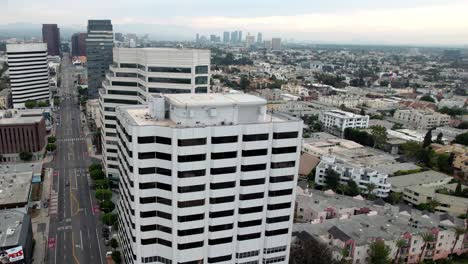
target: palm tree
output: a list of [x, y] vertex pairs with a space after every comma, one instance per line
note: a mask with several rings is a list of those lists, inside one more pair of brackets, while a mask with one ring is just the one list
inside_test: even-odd
[[337, 188], [337, 191], [341, 192], [342, 195], [346, 195], [345, 194], [348, 190], [349, 189], [347, 184], [339, 184]]
[[373, 191], [378, 187], [373, 183], [368, 183], [367, 186], [367, 190], [368, 198], [370, 199], [371, 196], [373, 196]]
[[425, 251], [429, 242], [433, 242], [435, 238], [434, 239], [434, 235], [430, 232], [424, 232], [426, 233], [421, 233], [420, 236], [421, 236], [424, 243], [421, 253], [419, 257], [419, 263], [422, 263], [424, 259], [423, 259]]
[[391, 192], [389, 197], [391, 202], [393, 205], [398, 204], [402, 201], [403, 195], [401, 192]]
[[441, 205], [440, 202], [436, 201], [438, 200], [433, 199], [431, 200], [430, 200], [427, 204], [429, 208], [429, 211], [434, 212], [436, 208], [437, 207]]
[[465, 228], [458, 226], [455, 228], [455, 232], [456, 238], [454, 244], [451, 250], [451, 256], [453, 256], [455, 248], [457, 243], [461, 238], [461, 236], [465, 234], [468, 231]]
[[398, 239], [395, 243], [397, 250], [393, 263], [399, 263], [399, 261], [401, 257], [400, 253], [402, 248], [407, 246], [407, 241], [403, 239]]

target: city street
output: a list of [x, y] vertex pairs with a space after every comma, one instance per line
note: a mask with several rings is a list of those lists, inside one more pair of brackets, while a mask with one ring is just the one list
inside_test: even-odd
[[61, 87], [57, 89], [61, 99], [60, 108], [57, 112], [57, 127], [56, 131], [57, 143], [57, 149], [54, 159], [48, 166], [54, 169], [51, 194], [51, 201], [57, 200], [58, 204], [50, 210], [50, 225], [48, 243], [47, 262], [55, 264], [68, 263], [81, 263], [85, 264], [104, 263], [105, 249], [102, 242], [101, 227], [99, 216], [98, 204], [94, 198], [89, 186], [90, 181], [87, 169], [91, 162], [88, 153], [88, 149], [81, 125], [79, 103], [77, 97], [77, 92], [74, 88], [73, 66], [67, 54], [62, 57], [61, 72]]

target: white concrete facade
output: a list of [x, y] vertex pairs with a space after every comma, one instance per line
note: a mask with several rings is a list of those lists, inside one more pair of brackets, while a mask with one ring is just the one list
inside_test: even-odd
[[22, 44], [7, 44], [7, 56], [9, 68], [11, 92], [13, 107], [16, 108], [25, 108], [25, 102], [30, 101], [45, 101], [50, 99], [49, 77], [47, 51], [47, 44], [43, 43], [26, 43]]
[[187, 264], [212, 263], [288, 263], [292, 226], [302, 132], [302, 121], [286, 117], [270, 116], [266, 111], [266, 100], [246, 94], [205, 94], [201, 95], [177, 94], [178, 95], [153, 96], [148, 106], [123, 106], [117, 108], [118, 153], [121, 182], [120, 186], [121, 198], [118, 206], [120, 226], [119, 235], [125, 263], [182, 263]]
[[393, 117], [397, 120], [405, 122], [411, 124], [419, 129], [428, 129], [436, 127], [449, 125], [448, 124], [450, 120], [450, 116], [445, 114], [441, 114], [433, 111], [427, 110], [427, 111], [412, 109], [407, 109], [403, 110], [398, 110], [395, 112]]
[[114, 179], [118, 178], [116, 123], [115, 107], [122, 105], [134, 105], [146, 103], [146, 98], [149, 94], [170, 93], [207, 93], [209, 85], [210, 73], [210, 50], [163, 48], [113, 48], [113, 63], [110, 67], [105, 80], [102, 84], [103, 88], [99, 90], [99, 95], [101, 108], [103, 145], [103, 159], [108, 177]]
[[365, 115], [366, 116], [359, 115], [344, 111], [338, 110], [331, 110], [327, 111], [322, 111], [319, 116], [319, 120], [323, 125], [326, 130], [332, 132], [339, 132], [341, 136], [346, 128], [367, 128], [369, 123], [369, 116]]

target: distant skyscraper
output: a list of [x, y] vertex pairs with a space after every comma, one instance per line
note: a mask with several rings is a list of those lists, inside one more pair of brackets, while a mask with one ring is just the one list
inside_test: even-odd
[[7, 58], [10, 74], [10, 84], [12, 96], [13, 108], [25, 108], [25, 103], [28, 101], [45, 101], [50, 99], [49, 78], [47, 51], [47, 45], [44, 43], [26, 43], [24, 44], [7, 44], [6, 48], [7, 54]]
[[230, 41], [230, 32], [224, 32], [223, 35], [223, 42], [225, 43], [229, 43]]
[[272, 50], [281, 50], [281, 38], [272, 38]]
[[210, 34], [210, 41], [213, 42], [217, 42], [217, 38], [218, 39], [216, 35], [212, 34], [211, 36]]
[[71, 43], [72, 47], [72, 56], [86, 56], [86, 40], [87, 34], [85, 33], [76, 33], [72, 35]]
[[260, 31], [257, 35], [257, 43], [261, 44], [263, 41], [262, 37], [262, 33]]
[[242, 41], [242, 31], [238, 31], [238, 43], [241, 43]]
[[114, 36], [115, 41], [124, 42], [125, 38], [124, 40], [124, 36], [123, 33], [115, 33]]
[[272, 41], [268, 40], [264, 41], [264, 48], [268, 50], [270, 50], [272, 47]]
[[98, 90], [101, 86], [105, 76], [105, 73], [108, 69], [110, 64], [112, 64], [113, 57], [112, 53], [113, 49], [113, 27], [110, 20], [88, 20], [86, 47], [87, 60], [88, 70], [87, 69], [88, 77], [88, 98], [93, 99], [98, 98]]
[[231, 43], [237, 43], [238, 36], [238, 32], [237, 31], [233, 31], [232, 33], [231, 31]]
[[255, 36], [253, 36], [249, 34], [246, 37], [245, 45], [248, 49], [249, 48], [253, 45], [254, 45], [255, 41]]
[[59, 56], [60, 54], [60, 31], [57, 25], [58, 24], [43, 24], [42, 27], [42, 36], [43, 42], [48, 44], [47, 45], [48, 55], [53, 56]]
[[196, 35], [196, 42], [199, 43], [200, 41], [200, 36], [198, 32]]

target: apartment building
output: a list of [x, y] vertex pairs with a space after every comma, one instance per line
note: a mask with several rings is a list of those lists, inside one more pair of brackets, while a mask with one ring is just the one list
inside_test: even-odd
[[45, 101], [50, 99], [49, 77], [47, 51], [47, 44], [43, 43], [26, 43], [22, 44], [7, 44], [7, 58], [9, 67], [11, 95], [13, 106], [15, 108], [25, 108], [25, 102], [38, 100]]
[[302, 137], [302, 120], [267, 113], [266, 100], [247, 94], [167, 94], [152, 96], [148, 105], [136, 106], [122, 106], [117, 108], [117, 118], [119, 170], [121, 175], [119, 211], [119, 235], [125, 263], [245, 263], [288, 263], [290, 242], [294, 209], [295, 189], [297, 182], [298, 162]]
[[324, 111], [320, 113], [319, 118], [320, 121], [323, 125], [325, 129], [331, 133], [338, 134], [342, 136], [346, 128], [367, 128], [369, 123], [369, 116], [365, 115], [365, 116], [354, 114], [353, 113], [339, 110], [330, 110], [328, 111]]
[[445, 114], [441, 114], [434, 111], [428, 110], [405, 109], [403, 110], [396, 110], [393, 117], [398, 121], [410, 124], [418, 129], [430, 129], [436, 127], [449, 125], [448, 124], [450, 120], [450, 116]]
[[103, 146], [103, 159], [108, 177], [117, 180], [118, 176], [116, 119], [115, 108], [120, 105], [130, 105], [145, 104], [147, 94], [198, 93], [207, 93], [209, 85], [210, 67], [210, 50], [163, 48], [113, 48], [113, 64], [111, 65], [99, 92], [101, 111], [102, 138]]

